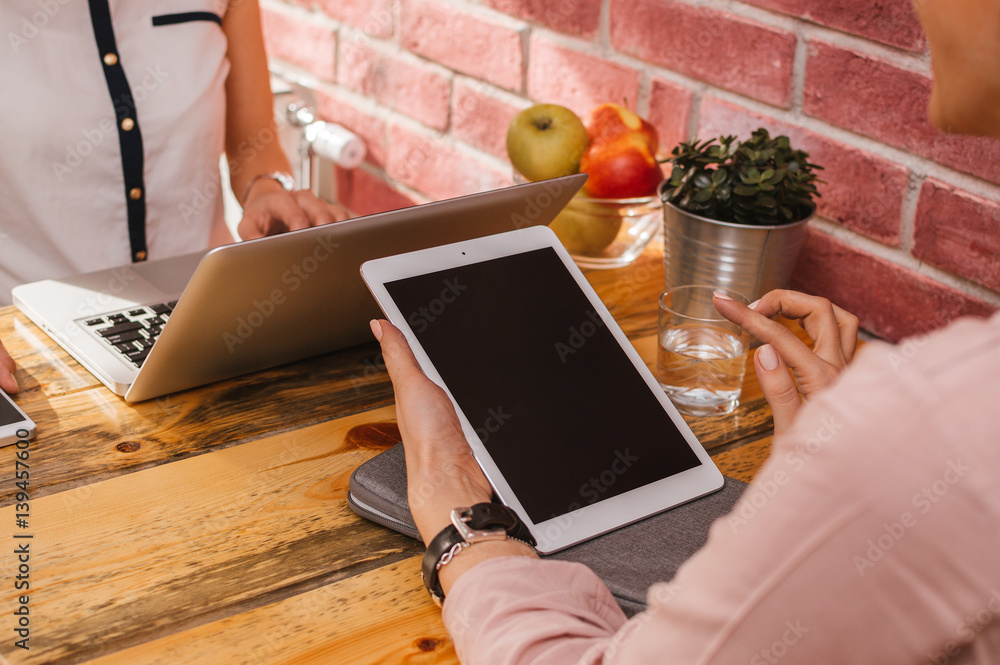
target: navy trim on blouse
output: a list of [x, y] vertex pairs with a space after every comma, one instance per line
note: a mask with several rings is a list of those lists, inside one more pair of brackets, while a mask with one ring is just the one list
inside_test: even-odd
[[145, 261], [148, 255], [146, 244], [146, 195], [143, 176], [144, 156], [142, 140], [134, 99], [122, 66], [117, 48], [108, 0], [89, 0], [90, 14], [98, 49], [98, 53], [115, 113], [123, 168], [131, 257], [133, 262]]
[[200, 21], [210, 21], [222, 26], [222, 19], [219, 15], [209, 12], [185, 12], [156, 16], [152, 17], [152, 26], [160, 26], [171, 25], [189, 22]]

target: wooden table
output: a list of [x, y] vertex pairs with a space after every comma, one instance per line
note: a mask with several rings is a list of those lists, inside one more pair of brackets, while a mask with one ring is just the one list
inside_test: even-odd
[[[452, 644], [418, 577], [421, 544], [357, 517], [346, 504], [350, 472], [396, 440], [391, 388], [375, 343], [131, 406], [113, 395], [14, 308], [0, 309], [0, 337], [19, 365], [19, 404], [38, 424], [38, 437], [30, 446], [30, 512], [27, 529], [17, 528], [14, 485], [15, 447], [0, 448], [0, 527], [8, 534], [0, 551], [0, 655], [11, 664], [64, 663], [134, 665], [143, 663], [232, 664], [457, 663]], [[691, 419], [691, 425], [726, 475], [749, 481], [769, 453], [771, 415], [750, 367], [738, 412], [730, 416]], [[653, 246], [631, 266], [587, 275], [647, 363], [655, 363], [656, 300], [662, 286], [661, 248]], [[13, 582], [19, 564], [15, 547], [30, 542], [30, 650], [17, 649], [13, 610], [20, 604]]]

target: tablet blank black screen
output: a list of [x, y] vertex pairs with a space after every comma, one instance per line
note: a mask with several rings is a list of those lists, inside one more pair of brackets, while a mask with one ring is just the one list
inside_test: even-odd
[[542, 249], [386, 283], [386, 288], [531, 519], [538, 523], [698, 466], [699, 461], [553, 250]]

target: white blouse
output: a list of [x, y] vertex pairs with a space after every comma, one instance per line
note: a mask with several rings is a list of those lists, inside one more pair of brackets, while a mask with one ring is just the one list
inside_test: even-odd
[[219, 160], [224, 148], [226, 98], [224, 86], [229, 69], [226, 38], [220, 26], [227, 0], [5, 0], [0, 5], [0, 23], [5, 32], [0, 53], [0, 305], [10, 304], [10, 288], [20, 283], [75, 274], [150, 259], [163, 258], [207, 248], [213, 233], [224, 232]]

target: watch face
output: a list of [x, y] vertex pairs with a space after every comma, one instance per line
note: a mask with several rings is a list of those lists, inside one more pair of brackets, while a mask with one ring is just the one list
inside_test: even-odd
[[452, 511], [452, 520], [454, 524], [462, 523], [473, 529], [487, 529], [493, 527], [499, 527], [503, 529], [513, 529], [518, 523], [517, 515], [507, 507], [498, 503], [482, 503], [469, 507], [457, 508]]
[[518, 518], [515, 512], [508, 507], [498, 503], [481, 503], [474, 506], [454, 509], [451, 514], [451, 522], [462, 539], [470, 543], [486, 540], [504, 540], [510, 535], [533, 546], [535, 542]]
[[291, 175], [283, 172], [270, 172], [259, 174], [250, 179], [244, 190], [241, 205], [245, 206], [251, 190], [255, 183], [262, 179], [270, 179], [277, 182], [288, 192], [295, 190], [295, 181]]
[[290, 175], [285, 173], [276, 172], [268, 175], [272, 177], [282, 185], [286, 191], [292, 191], [295, 186], [294, 179]]

